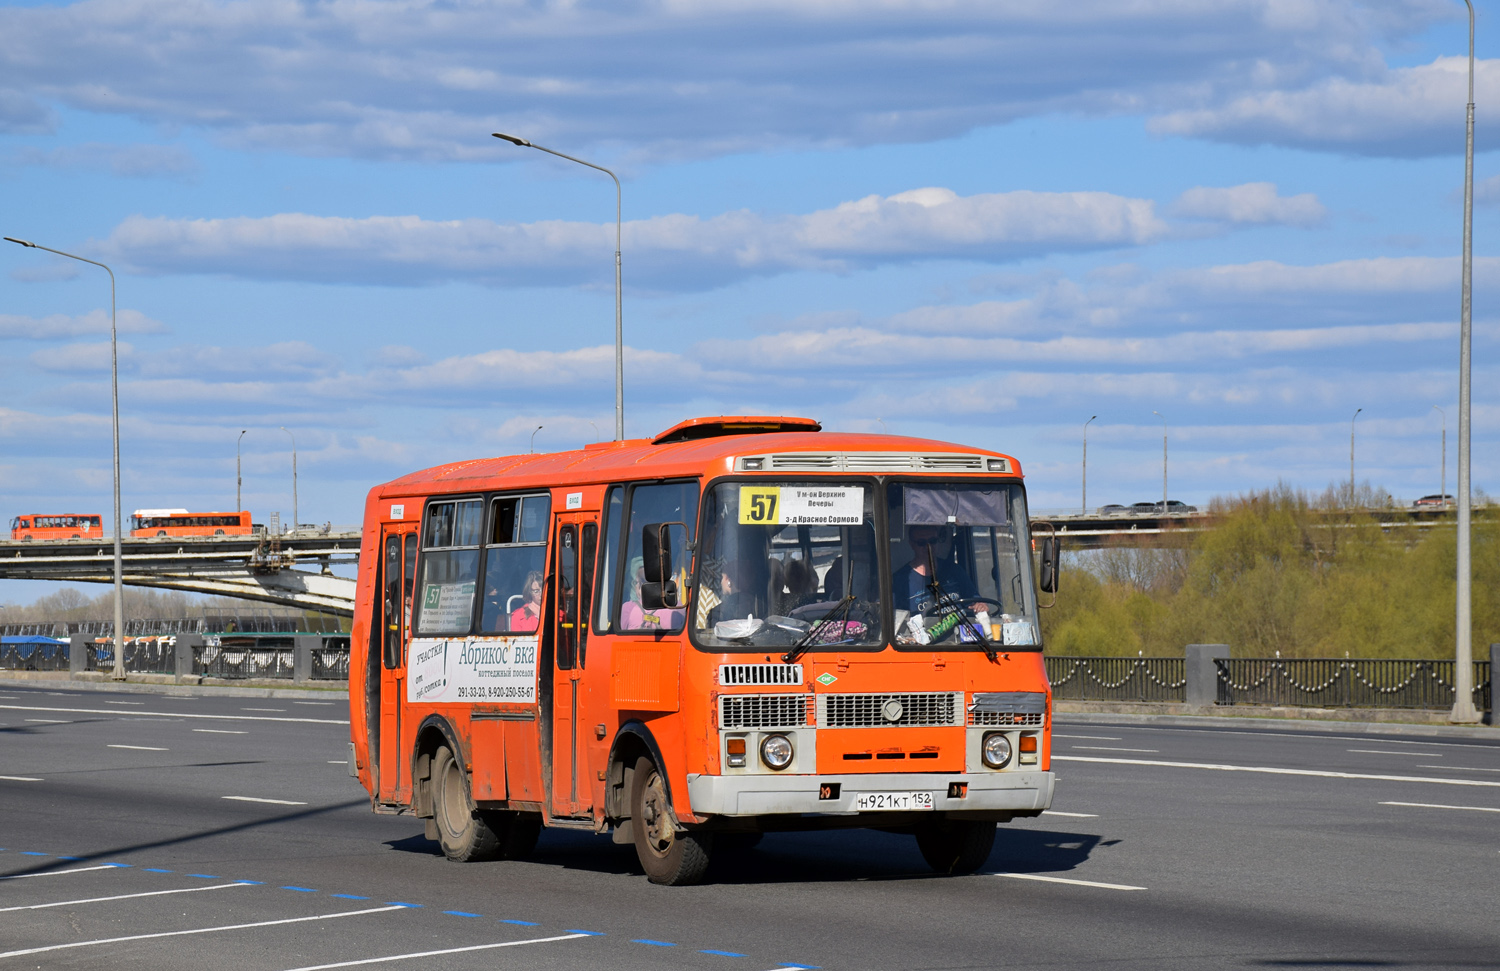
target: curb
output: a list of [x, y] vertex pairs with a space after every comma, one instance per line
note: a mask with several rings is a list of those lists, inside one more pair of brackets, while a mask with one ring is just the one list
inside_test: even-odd
[[279, 698], [313, 700], [347, 700], [347, 684], [340, 682], [329, 682], [329, 688], [321, 689], [287, 688], [264, 685], [178, 684], [174, 682], [159, 683], [140, 680], [115, 681], [109, 680], [81, 680], [54, 678], [26, 678], [0, 676], [0, 686], [8, 688], [37, 688], [47, 690], [62, 690], [148, 694], [181, 697], [193, 696], [255, 698]]
[[[1430, 737], [1474, 738], [1500, 743], [1500, 731], [1488, 726], [1358, 721], [1275, 714], [1289, 709], [1266, 709], [1267, 714], [1258, 713], [1233, 716], [1126, 712], [1070, 711], [1054, 710], [1054, 725], [1070, 723], [1097, 725], [1190, 727], [1272, 731], [1294, 731], [1304, 733], [1391, 735]], [[1293, 709], [1298, 712], [1323, 710]]]

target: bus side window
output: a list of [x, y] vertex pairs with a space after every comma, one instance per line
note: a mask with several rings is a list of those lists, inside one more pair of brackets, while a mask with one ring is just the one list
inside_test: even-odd
[[574, 668], [577, 650], [578, 604], [578, 552], [576, 544], [576, 527], [570, 524], [559, 528], [558, 557], [558, 601], [559, 633], [556, 656], [556, 667], [562, 671]]
[[403, 620], [401, 638], [403, 646], [402, 653], [404, 659], [404, 644], [410, 640], [414, 585], [417, 556], [419, 545], [416, 533], [407, 533], [404, 537], [403, 606], [402, 613]]
[[623, 524], [623, 486], [610, 486], [606, 501], [603, 527], [605, 538], [603, 554], [599, 560], [593, 623], [595, 633], [608, 634], [614, 631], [614, 606], [618, 593], [617, 577], [621, 545], [620, 534]]
[[591, 596], [593, 591], [598, 527], [593, 523], [587, 523], [583, 526], [581, 545], [582, 574], [578, 589], [579, 602], [578, 617], [580, 618], [578, 626], [578, 668], [585, 667]]
[[386, 538], [384, 573], [385, 585], [383, 612], [384, 636], [383, 663], [386, 668], [397, 668], [400, 661], [400, 582], [402, 561], [400, 536], [393, 535]]

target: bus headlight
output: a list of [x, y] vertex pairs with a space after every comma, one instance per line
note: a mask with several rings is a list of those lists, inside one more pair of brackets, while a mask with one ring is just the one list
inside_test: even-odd
[[760, 746], [761, 758], [765, 765], [774, 770], [783, 770], [792, 763], [794, 753], [793, 746], [790, 740], [784, 735], [772, 735], [765, 737]]
[[1011, 744], [1007, 736], [1002, 733], [992, 733], [984, 737], [982, 744], [982, 757], [985, 764], [990, 767], [996, 769], [1003, 768], [1010, 760], [1012, 751]]

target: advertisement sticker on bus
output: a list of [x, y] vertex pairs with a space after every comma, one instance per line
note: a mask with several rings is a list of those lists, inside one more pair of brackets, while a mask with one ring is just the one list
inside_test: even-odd
[[744, 525], [851, 525], [863, 522], [864, 490], [863, 486], [833, 486], [825, 487], [744, 485], [739, 490], [739, 524]]
[[459, 702], [536, 703], [537, 639], [533, 636], [518, 638], [415, 638], [410, 643], [407, 702]]
[[467, 627], [472, 608], [475, 585], [473, 581], [457, 583], [429, 583], [425, 585], [422, 613], [422, 627], [426, 630], [452, 630]]

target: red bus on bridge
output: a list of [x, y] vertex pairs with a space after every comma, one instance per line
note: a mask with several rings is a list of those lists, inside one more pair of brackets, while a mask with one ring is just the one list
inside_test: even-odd
[[237, 535], [248, 535], [252, 533], [251, 513], [247, 511], [199, 513], [181, 509], [140, 509], [131, 514], [130, 535], [137, 538], [162, 537], [191, 537]]
[[97, 514], [31, 514], [14, 517], [11, 521], [11, 539], [21, 541], [73, 539], [98, 539], [103, 536], [102, 516]]
[[[417, 472], [372, 489], [366, 502], [350, 665], [351, 765], [378, 812], [416, 815], [452, 861], [524, 855], [545, 825], [612, 834], [617, 843], [632, 843], [650, 880], [671, 885], [699, 881], [715, 849], [752, 844], [767, 831], [868, 826], [911, 832], [928, 863], [941, 872], [972, 872], [989, 857], [997, 823], [1039, 814], [1051, 805], [1050, 691], [1042, 662], [1032, 548], [1021, 469], [1014, 458], [992, 451], [915, 438], [827, 433], [809, 419], [717, 417], [688, 420], [652, 438], [590, 445], [579, 451], [464, 461]], [[1041, 587], [1056, 590], [1056, 545], [1042, 543]]]

